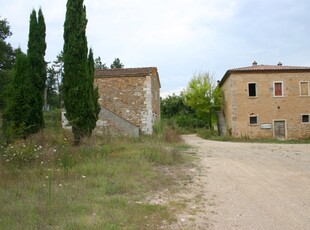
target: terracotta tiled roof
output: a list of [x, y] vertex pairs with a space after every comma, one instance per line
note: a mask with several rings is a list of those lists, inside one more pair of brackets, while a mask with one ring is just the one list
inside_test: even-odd
[[310, 72], [310, 67], [297, 66], [293, 66], [273, 65], [253, 65], [251, 66], [238, 68], [230, 69], [227, 71], [222, 79], [219, 84], [219, 86], [223, 85], [223, 84], [226, 80], [230, 74], [235, 73], [239, 73], [258, 72], [256, 73], [265, 72]]
[[232, 72], [255, 71], [283, 71], [300, 70], [305, 70], [309, 71], [310, 69], [310, 67], [292, 66], [273, 65], [272, 65], [253, 65], [253, 66], [237, 68], [228, 70], [228, 72]]
[[155, 67], [146, 67], [142, 68], [123, 68], [105, 69], [96, 69], [95, 72], [95, 77], [99, 78], [102, 77], [109, 77], [136, 76], [145, 76], [154, 72], [158, 73], [157, 72], [157, 68]]

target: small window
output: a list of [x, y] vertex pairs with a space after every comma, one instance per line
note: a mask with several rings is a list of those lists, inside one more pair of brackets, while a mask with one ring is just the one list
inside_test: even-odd
[[249, 120], [250, 118], [249, 122], [250, 120], [250, 125], [257, 125], [258, 123], [258, 117], [256, 116], [250, 116]]
[[256, 97], [257, 96], [256, 89], [256, 83], [249, 83], [248, 86], [248, 96], [251, 97]]
[[308, 96], [310, 95], [309, 92], [309, 82], [305, 82], [307, 81], [303, 82], [300, 82], [300, 96]]
[[310, 121], [308, 113], [307, 115], [302, 115], [302, 123], [309, 123]]
[[274, 85], [274, 96], [276, 97], [283, 96], [283, 83], [281, 82], [275, 82]]

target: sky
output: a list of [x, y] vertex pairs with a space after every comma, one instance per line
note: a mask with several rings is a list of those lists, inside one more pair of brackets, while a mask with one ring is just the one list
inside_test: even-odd
[[[289, 66], [310, 66], [310, 0], [177, 0], [84, 0], [87, 12], [87, 32], [88, 46], [93, 48], [95, 58], [100, 56], [102, 61], [109, 66], [115, 58], [119, 58], [126, 68], [145, 67], [157, 67], [161, 83], [161, 96], [165, 97], [174, 93], [178, 94], [186, 87], [195, 74], [208, 72], [215, 81], [221, 79], [228, 69], [250, 66], [254, 60], [259, 64], [275, 65], [279, 62]], [[66, 0], [0, 0], [0, 19], [6, 18], [11, 27], [12, 36], [7, 40], [15, 48], [19, 47], [26, 53], [29, 30], [29, 19], [32, 8], [37, 11], [41, 7], [45, 18], [47, 47], [45, 61], [53, 62], [63, 47], [63, 27], [66, 10]]]

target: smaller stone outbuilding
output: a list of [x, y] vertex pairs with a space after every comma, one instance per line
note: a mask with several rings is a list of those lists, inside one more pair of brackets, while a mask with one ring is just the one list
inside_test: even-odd
[[140, 133], [145, 134], [152, 134], [155, 121], [160, 118], [160, 82], [158, 72], [156, 67], [148, 67], [146, 68], [130, 68], [108, 69], [96, 69], [94, 84], [98, 87], [99, 93], [99, 102], [101, 109], [97, 123], [97, 132], [101, 133], [121, 134], [134, 136], [138, 136]]

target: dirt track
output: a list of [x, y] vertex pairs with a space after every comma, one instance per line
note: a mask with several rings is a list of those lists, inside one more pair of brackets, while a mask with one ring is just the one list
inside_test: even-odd
[[216, 142], [204, 140], [192, 135], [183, 136], [185, 142], [196, 148], [198, 157], [196, 168], [191, 170], [193, 179], [178, 196], [188, 200], [188, 210], [178, 216], [178, 222], [171, 229], [218, 229], [222, 230], [239, 229], [274, 230], [278, 229], [285, 230], [310, 229], [310, 145], [269, 144]]

